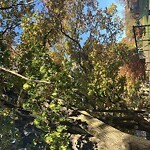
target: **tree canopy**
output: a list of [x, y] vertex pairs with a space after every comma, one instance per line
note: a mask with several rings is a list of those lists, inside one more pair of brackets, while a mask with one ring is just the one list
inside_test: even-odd
[[[123, 42], [118, 42], [118, 35], [122, 34], [123, 24], [121, 20], [117, 15], [116, 5], [112, 4], [109, 8], [101, 9], [97, 0], [50, 0], [52, 1], [45, 0], [31, 1], [7, 0], [0, 3], [0, 76], [1, 80], [0, 85], [0, 117], [1, 127], [0, 134], [1, 140], [0, 149], [19, 149], [23, 148], [32, 149], [69, 149], [70, 145], [70, 138], [73, 134], [90, 135], [95, 135], [83, 128], [84, 124], [74, 119], [81, 110], [87, 112], [93, 116], [110, 125], [127, 133], [134, 134], [134, 128], [136, 127], [149, 133], [150, 132], [148, 118], [147, 114], [149, 105], [148, 98], [146, 99], [139, 90], [141, 81], [138, 77], [132, 85], [126, 77], [120, 73], [120, 67], [128, 63], [134, 52], [130, 51], [128, 45]], [[87, 124], [90, 122], [85, 120]]]

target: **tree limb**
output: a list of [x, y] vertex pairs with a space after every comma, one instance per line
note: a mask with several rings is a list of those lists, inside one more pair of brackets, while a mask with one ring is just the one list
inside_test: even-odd
[[63, 34], [68, 38], [74, 42], [78, 45], [79, 49], [83, 49], [82, 48], [80, 44], [77, 40], [73, 38], [69, 35], [63, 31], [63, 29], [62, 24], [60, 29], [62, 34]]
[[8, 25], [5, 29], [1, 34], [2, 34], [2, 36], [9, 30], [11, 30], [16, 27], [20, 25], [20, 23], [18, 23], [15, 25], [11, 24], [10, 26]]
[[17, 73], [18, 72], [12, 71], [10, 70], [0, 66], [0, 70], [1, 70], [14, 75], [27, 81], [29, 81], [39, 83], [51, 84], [52, 83], [44, 80], [33, 80], [22, 75]]
[[[124, 114], [129, 113], [127, 110], [120, 110], [122, 109], [118, 110], [120, 109], [112, 110], [98, 109], [93, 111], [96, 113], [106, 112], [111, 113], [126, 113]], [[134, 113], [146, 113], [148, 111], [144, 110], [133, 110]]]
[[35, 0], [32, 0], [32, 1], [22, 4], [23, 3], [15, 4], [10, 5], [12, 6], [0, 7], [0, 10], [6, 10], [11, 9], [16, 6], [27, 5], [28, 5], [35, 2]]
[[111, 148], [118, 150], [120, 149], [123, 150], [135, 149], [140, 150], [146, 150], [150, 149], [150, 142], [138, 137], [133, 136], [122, 132], [108, 125], [87, 113], [86, 111], [79, 111], [80, 114], [78, 116], [74, 116], [70, 117], [74, 122], [81, 121], [79, 122], [86, 124], [83, 126], [79, 126], [90, 135], [92, 135], [97, 141], [97, 149], [102, 149], [104, 148], [109, 149], [113, 149]]
[[27, 119], [33, 120], [35, 117], [32, 113], [31, 111], [27, 110], [26, 110], [20, 106], [18, 106], [5, 100], [1, 99], [0, 101], [2, 102], [2, 106], [4, 106], [10, 109], [14, 109], [15, 111], [18, 115]]

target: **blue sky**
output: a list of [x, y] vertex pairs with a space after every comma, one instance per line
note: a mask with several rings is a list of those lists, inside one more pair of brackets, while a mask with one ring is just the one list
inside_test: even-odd
[[118, 4], [119, 4], [119, 1], [117, 0], [98, 0], [100, 5], [103, 7], [108, 6], [113, 3]]
[[98, 0], [100, 7], [103, 8], [108, 7], [113, 3], [117, 5], [118, 13], [120, 17], [124, 17], [124, 10], [123, 3], [121, 6], [121, 2], [120, 4], [118, 0]]
[[[121, 4], [117, 1], [119, 0], [98, 0], [100, 8], [102, 8], [109, 7], [113, 2], [116, 6], [117, 4], [118, 16], [119, 16], [124, 19], [124, 9], [123, 4]], [[90, 34], [86, 33], [81, 36], [83, 39], [82, 41], [81, 39], [81, 45], [83, 45], [87, 38], [87, 36], [90, 36], [88, 35]], [[117, 40], [120, 41], [121, 41], [122, 38], [125, 37], [125, 30], [122, 35], [118, 35], [118, 36]]]
[[[98, 0], [100, 7], [103, 8], [108, 7], [113, 3], [117, 5], [118, 15], [122, 18], [124, 19], [124, 11], [125, 9], [123, 4], [120, 4], [122, 3], [118, 1], [120, 0]], [[120, 38], [119, 36], [118, 42], [119, 41], [124, 37], [125, 37], [125, 30], [123, 34]]]

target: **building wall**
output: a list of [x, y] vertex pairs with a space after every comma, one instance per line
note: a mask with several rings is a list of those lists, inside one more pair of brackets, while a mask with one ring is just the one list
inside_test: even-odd
[[[150, 40], [150, 27], [147, 26], [145, 27], [134, 28], [135, 35], [134, 35], [132, 30], [132, 26], [137, 26], [150, 25], [150, 17], [148, 14], [148, 10], [150, 10], [150, 0], [126, 0], [126, 15], [125, 13], [126, 19], [126, 34], [129, 39], [130, 37], [130, 41], [134, 42], [135, 40], [135, 36], [136, 34], [137, 45], [136, 45], [139, 49], [140, 50], [136, 52], [140, 52], [139, 54], [139, 58], [141, 59], [145, 59], [145, 64], [148, 76], [149, 82], [150, 80]], [[143, 50], [143, 52], [140, 51]]]

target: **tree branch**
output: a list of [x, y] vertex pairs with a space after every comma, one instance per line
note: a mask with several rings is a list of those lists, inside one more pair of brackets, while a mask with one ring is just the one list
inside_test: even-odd
[[[113, 149], [122, 149], [122, 148], [127, 150], [128, 149], [136, 149], [140, 150], [144, 149], [146, 150], [150, 149], [150, 142], [138, 137], [133, 136], [122, 132], [108, 125], [94, 117], [89, 114], [85, 111], [79, 111], [80, 115], [69, 117], [75, 122], [79, 121], [78, 122], [78, 126], [79, 126], [90, 135], [92, 135], [97, 141], [97, 149], [102, 149], [100, 148], [106, 147], [107, 149], [111, 149], [113, 145]], [[80, 126], [81, 123], [84, 123], [84, 125]]]
[[27, 5], [28, 5], [35, 2], [35, 0], [32, 0], [32, 1], [22, 4], [23, 3], [15, 4], [10, 5], [12, 6], [0, 7], [0, 10], [6, 10], [11, 9], [16, 6]]
[[16, 27], [20, 25], [20, 23], [18, 23], [15, 25], [11, 24], [9, 27], [9, 25], [4, 29], [6, 30], [2, 31], [2, 34], [1, 32], [2, 36], [9, 30], [11, 30]]
[[[107, 110], [103, 109], [105, 110], [99, 109], [95, 110], [94, 109], [94, 113], [102, 113], [100, 112], [104, 113], [102, 112], [115, 113], [126, 113], [124, 114], [129, 113], [127, 110], [120, 110], [122, 109], [118, 110], [120, 109], [116, 110]], [[144, 110], [133, 110], [134, 113], [146, 113], [148, 111]]]
[[68, 38], [74, 42], [78, 45], [79, 49], [83, 49], [82, 48], [80, 44], [77, 40], [73, 38], [69, 35], [63, 31], [63, 29], [62, 24], [60, 29], [62, 34], [63, 34]]
[[0, 101], [2, 102], [2, 106], [6, 106], [4, 107], [11, 109], [15, 109], [15, 112], [20, 116], [26, 118], [24, 119], [29, 119], [33, 120], [35, 117], [32, 113], [31, 111], [27, 110], [26, 110], [20, 106], [18, 106], [5, 100], [1, 99]]
[[27, 81], [29, 81], [39, 83], [51, 84], [52, 83], [44, 80], [33, 80], [22, 75], [17, 73], [18, 72], [12, 71], [10, 70], [0, 66], [0, 70], [1, 70], [14, 75]]
[[[82, 48], [79, 42], [75, 39], [66, 33], [64, 31], [62, 26], [61, 24], [60, 30], [62, 34], [63, 34], [68, 38], [78, 45], [79, 49], [82, 50]], [[86, 74], [87, 70], [84, 66], [84, 65], [81, 64], [81, 51], [78, 52], [78, 57], [79, 61], [78, 62], [80, 66], [85, 72]]]
[[46, 43], [47, 38], [52, 31], [52, 29], [48, 31], [46, 35], [45, 33], [45, 36], [43, 38], [43, 46], [45, 49]]

